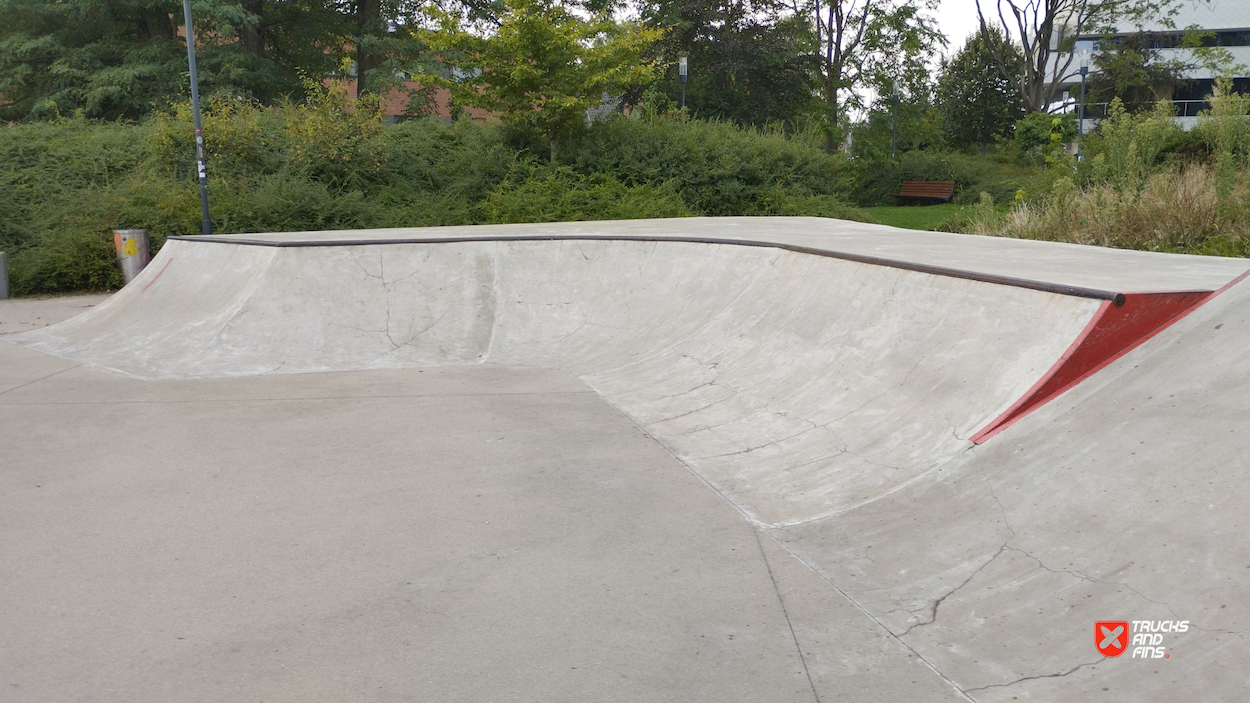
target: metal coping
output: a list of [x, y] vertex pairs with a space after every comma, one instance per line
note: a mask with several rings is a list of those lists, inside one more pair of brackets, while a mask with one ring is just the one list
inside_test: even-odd
[[415, 238], [310, 240], [279, 241], [218, 237], [209, 235], [171, 236], [171, 240], [285, 248], [290, 247], [331, 247], [400, 244], [426, 244], [510, 241], [560, 241], [565, 240], [667, 242], [731, 245], [773, 248], [861, 263], [949, 277], [1023, 288], [1063, 295], [1111, 301], [1114, 306], [1122, 306], [1126, 301], [1123, 293], [1045, 282], [870, 256], [767, 241], [694, 237], [570, 235], [539, 235]]

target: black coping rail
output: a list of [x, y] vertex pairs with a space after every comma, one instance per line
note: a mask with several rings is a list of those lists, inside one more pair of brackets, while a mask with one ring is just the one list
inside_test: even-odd
[[766, 241], [693, 237], [610, 235], [533, 235], [414, 238], [298, 240], [282, 241], [197, 235], [193, 236], [170, 236], [171, 240], [285, 248], [290, 247], [330, 247], [402, 244], [427, 244], [511, 241], [561, 241], [565, 240], [699, 243], [773, 248], [861, 263], [950, 277], [1029, 289], [1063, 295], [1111, 301], [1117, 307], [1124, 305], [1126, 296], [1122, 293], [971, 271], [858, 254]]

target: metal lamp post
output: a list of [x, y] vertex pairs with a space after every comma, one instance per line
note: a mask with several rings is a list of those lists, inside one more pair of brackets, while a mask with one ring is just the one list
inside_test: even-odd
[[1085, 102], [1086, 94], [1086, 82], [1088, 71], [1088, 54], [1082, 52], [1080, 55], [1080, 67], [1081, 83], [1080, 96], [1078, 106], [1078, 135], [1077, 150], [1078, 158], [1080, 158], [1080, 149], [1083, 136]]
[[687, 57], [681, 57], [679, 60], [679, 82], [681, 86], [680, 107], [684, 112], [685, 106], [685, 100], [686, 84], [688, 80], [688, 68]]
[[892, 84], [892, 101], [893, 105], [892, 112], [892, 121], [891, 128], [892, 132], [891, 143], [891, 160], [894, 161], [896, 156], [897, 134], [897, 114], [899, 95], [897, 81]]
[[211, 223], [209, 215], [209, 207], [207, 185], [207, 177], [202, 130], [195, 49], [190, 0], [183, 0], [189, 65], [197, 161], [197, 168], [202, 214], [202, 234], [207, 235], [212, 234]]

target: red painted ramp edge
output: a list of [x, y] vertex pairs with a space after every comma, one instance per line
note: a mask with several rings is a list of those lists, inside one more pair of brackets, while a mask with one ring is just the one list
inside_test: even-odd
[[1198, 305], [1214, 295], [1214, 291], [1189, 291], [1185, 292], [1142, 293], [1124, 294], [1124, 304], [1116, 307], [1112, 301], [1104, 301], [1086, 327], [1069, 348], [1044, 376], [1010, 408], [970, 438], [973, 443], [980, 444], [1128, 352], [1179, 319]]

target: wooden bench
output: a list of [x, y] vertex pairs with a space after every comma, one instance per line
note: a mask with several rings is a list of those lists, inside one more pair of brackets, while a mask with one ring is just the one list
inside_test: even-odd
[[904, 181], [900, 193], [888, 194], [900, 200], [909, 199], [917, 199], [932, 200], [938, 202], [949, 202], [953, 197], [955, 185], [953, 181]]

